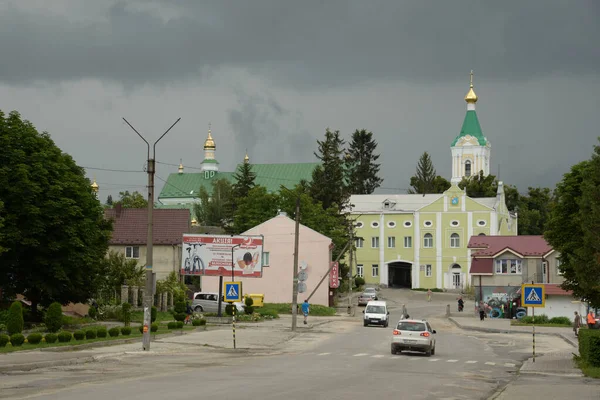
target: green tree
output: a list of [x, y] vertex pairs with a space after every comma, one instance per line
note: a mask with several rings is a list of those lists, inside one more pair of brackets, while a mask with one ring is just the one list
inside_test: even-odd
[[311, 196], [322, 204], [323, 209], [327, 209], [334, 206], [339, 210], [343, 210], [347, 203], [348, 197], [348, 193], [345, 180], [344, 166], [343, 147], [345, 143], [341, 137], [339, 131], [332, 132], [327, 128], [324, 141], [317, 141], [318, 145], [318, 151], [313, 154], [323, 163], [313, 171], [310, 187]]
[[238, 200], [237, 207], [234, 214], [233, 225], [233, 230], [237, 235], [273, 217], [277, 214], [279, 196], [276, 194], [268, 193], [266, 188], [261, 186], [256, 186], [250, 190], [247, 197]]
[[378, 176], [380, 168], [380, 164], [376, 163], [380, 156], [379, 154], [374, 154], [378, 143], [372, 138], [374, 133], [364, 130], [356, 130], [352, 135], [351, 141], [347, 150], [344, 162], [346, 174], [346, 181], [348, 185], [348, 190], [350, 194], [372, 194], [382, 183], [383, 179]]
[[233, 191], [231, 183], [226, 179], [218, 179], [212, 182], [212, 193], [210, 193], [203, 187], [200, 188], [198, 195], [199, 202], [194, 205], [194, 212], [200, 224], [206, 226], [217, 226], [227, 228], [231, 226], [233, 215]]
[[[564, 280], [562, 287], [573, 292], [576, 297], [587, 299], [596, 306], [600, 306], [600, 286], [598, 282], [600, 275], [600, 270], [597, 259], [590, 259], [590, 254], [597, 253], [598, 239], [592, 236], [598, 232], [589, 232], [589, 227], [598, 223], [597, 206], [588, 203], [590, 196], [595, 191], [590, 187], [598, 177], [599, 170], [594, 172], [594, 168], [598, 168], [598, 149], [597, 146], [594, 161], [595, 166], [588, 160], [575, 165], [570, 170], [557, 185], [555, 192], [555, 202], [550, 215], [544, 237], [548, 242], [560, 255], [561, 263], [560, 267]], [[590, 219], [590, 223], [585, 222]]]
[[24, 326], [23, 309], [20, 301], [14, 301], [10, 306], [6, 323], [6, 328], [9, 334], [10, 335], [22, 333]]
[[[484, 175], [483, 171], [480, 171], [479, 174], [468, 177], [464, 177], [458, 185], [461, 189], [466, 189], [467, 196], [474, 198], [485, 197], [496, 197], [498, 188], [498, 182], [495, 175]], [[517, 188], [511, 185], [503, 184], [507, 209], [514, 211], [519, 206], [520, 197]]]
[[238, 199], [247, 197], [249, 192], [255, 185], [256, 174], [252, 170], [252, 165], [248, 162], [244, 162], [238, 166], [236, 171], [233, 176], [235, 182], [233, 185], [233, 195], [234, 199]]
[[[0, 201], [0, 254], [7, 250], [7, 249], [2, 246], [3, 242], [3, 228], [2, 230], [4, 223], [3, 225], [4, 220], [3, 213], [4, 205], [2, 201]], [[1, 293], [1, 289], [0, 291]]]
[[[440, 189], [436, 185], [436, 179], [438, 176], [430, 156], [427, 152], [424, 152], [418, 160], [415, 176], [411, 177], [410, 182], [411, 189], [409, 189], [409, 193], [414, 194], [421, 194], [444, 193], [435, 190]], [[437, 184], [440, 184], [442, 177], [439, 177]]]
[[2, 229], [2, 246], [8, 250], [0, 254], [0, 286], [10, 295], [22, 294], [31, 301], [33, 313], [36, 317], [38, 304], [47, 305], [56, 300], [62, 304], [69, 302], [85, 302], [94, 292], [98, 267], [107, 250], [109, 237], [112, 229], [111, 223], [104, 218], [103, 209], [81, 167], [77, 166], [71, 156], [62, 152], [45, 132], [40, 134], [30, 122], [22, 120], [18, 112], [11, 112], [7, 118], [0, 111], [0, 197], [4, 204], [4, 225]]
[[107, 257], [103, 259], [100, 266], [100, 270], [97, 276], [97, 285], [99, 297], [112, 298], [115, 293], [120, 293], [121, 286], [125, 284], [132, 286], [142, 286], [145, 279], [145, 271], [144, 266], [138, 266], [136, 259], [127, 259], [123, 253], [113, 251], [109, 251]]
[[543, 235], [545, 227], [549, 218], [550, 212], [552, 205], [552, 194], [550, 188], [537, 188], [529, 187], [527, 195], [519, 196], [518, 205], [518, 230], [520, 235]]
[[62, 328], [63, 324], [63, 316], [62, 307], [60, 303], [54, 302], [47, 309], [44, 322], [49, 332], [53, 333], [58, 332]]
[[[148, 203], [146, 199], [145, 199], [143, 195], [136, 191], [132, 193], [127, 191], [119, 193], [120, 199], [116, 202], [113, 203], [113, 205], [120, 204], [124, 208], [148, 208]], [[112, 196], [111, 199], [112, 202]]]
[[113, 200], [112, 195], [108, 195], [107, 198], [106, 203], [104, 203], [108, 206], [112, 207], [113, 205]]

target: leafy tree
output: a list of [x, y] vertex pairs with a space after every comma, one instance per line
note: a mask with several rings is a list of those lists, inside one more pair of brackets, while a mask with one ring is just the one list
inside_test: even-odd
[[112, 206], [113, 204], [113, 200], [112, 195], [108, 195], [107, 198], [106, 203], [104, 203], [108, 206]]
[[[497, 196], [498, 182], [495, 175], [484, 175], [483, 171], [480, 171], [479, 174], [468, 177], [464, 177], [458, 185], [462, 189], [466, 189], [467, 196], [474, 198], [483, 197], [493, 197]], [[504, 184], [505, 201], [508, 209], [514, 211], [519, 204], [519, 199], [520, 197], [517, 188], [513, 186]]]
[[113, 293], [118, 293], [122, 285], [127, 284], [133, 286], [142, 286], [145, 279], [145, 270], [143, 266], [138, 266], [136, 259], [127, 259], [123, 253], [110, 251], [105, 259], [102, 260], [99, 273], [97, 276], [97, 282], [98, 292], [105, 297], [112, 297]]
[[235, 199], [243, 198], [247, 197], [249, 192], [255, 185], [256, 174], [252, 170], [252, 165], [248, 162], [244, 162], [238, 166], [236, 173], [234, 173], [233, 178], [235, 179], [235, 183], [233, 185], [233, 195]]
[[194, 204], [194, 212], [200, 224], [206, 226], [217, 226], [225, 228], [231, 226], [233, 215], [232, 217], [233, 210], [232, 206], [233, 196], [233, 191], [232, 186], [227, 179], [218, 179], [212, 182], [212, 193], [210, 193], [203, 187], [200, 188], [198, 195], [199, 203]]
[[451, 183], [446, 179], [441, 176], [437, 175], [433, 181], [433, 188], [434, 192], [432, 193], [443, 193], [451, 187]]
[[552, 206], [552, 194], [549, 188], [535, 188], [529, 187], [527, 196], [519, 196], [518, 207], [518, 229], [520, 235], [543, 235], [545, 227], [550, 216], [550, 210]]
[[[113, 205], [120, 204], [124, 208], [144, 208], [148, 207], [148, 203], [146, 199], [145, 199], [143, 195], [136, 191], [129, 193], [129, 191], [119, 192], [120, 198], [118, 201], [113, 203]], [[111, 199], [112, 202], [112, 196]]]
[[0, 198], [4, 204], [1, 246], [8, 250], [0, 254], [0, 286], [10, 295], [22, 294], [31, 301], [32, 312], [36, 317], [38, 304], [47, 305], [55, 301], [62, 303], [73, 302], [85, 302], [94, 292], [98, 267], [106, 252], [112, 225], [104, 217], [102, 207], [91, 188], [91, 183], [85, 176], [83, 168], [77, 166], [71, 156], [62, 152], [54, 143], [48, 133], [39, 133], [31, 123], [22, 119], [17, 112], [11, 112], [7, 118], [0, 111]]
[[343, 149], [345, 142], [340, 136], [339, 131], [332, 132], [327, 128], [324, 141], [317, 141], [318, 145], [318, 152], [313, 153], [321, 161], [322, 165], [316, 168], [313, 172], [310, 187], [311, 196], [322, 204], [323, 209], [327, 209], [335, 205], [340, 210], [344, 209], [347, 203], [348, 195], [345, 179]]
[[414, 194], [420, 194], [443, 193], [450, 185], [441, 192], [437, 191], [440, 187], [436, 187], [436, 183], [443, 186], [444, 182], [442, 181], [448, 182], [443, 178], [438, 176], [430, 156], [427, 152], [424, 152], [418, 160], [415, 176], [411, 177], [410, 182], [411, 189], [409, 189], [409, 193]]
[[11, 305], [9, 309], [6, 324], [6, 328], [9, 334], [10, 335], [19, 334], [23, 331], [24, 325], [23, 310], [22, 305], [20, 301], [14, 301]]
[[238, 200], [239, 202], [235, 211], [233, 222], [233, 229], [235, 233], [239, 234], [273, 217], [277, 214], [278, 206], [278, 194], [268, 193], [266, 188], [261, 186], [256, 186], [250, 190], [247, 197]]
[[[2, 247], [3, 239], [3, 229], [2, 229], [4, 224], [3, 223], [4, 219], [2, 215], [4, 207], [4, 205], [2, 201], [0, 201], [0, 254], [7, 250], [6, 248]], [[0, 295], [1, 293], [1, 288], [0, 290]]]
[[594, 184], [599, 184], [598, 179], [600, 172], [598, 168], [598, 146], [593, 161], [585, 161], [575, 165], [570, 170], [557, 185], [555, 192], [555, 201], [544, 236], [548, 242], [560, 255], [561, 264], [560, 268], [564, 279], [562, 287], [567, 290], [572, 290], [575, 296], [589, 300], [595, 306], [600, 306], [600, 287], [599, 283], [600, 271], [597, 258], [598, 252], [597, 229], [594, 233], [589, 231], [590, 226], [597, 224], [599, 220], [597, 205], [589, 203], [590, 197], [597, 189], [590, 187]]
[[373, 133], [364, 130], [356, 130], [352, 135], [351, 141], [344, 160], [345, 169], [347, 178], [348, 190], [352, 194], [372, 194], [376, 188], [380, 186], [383, 181], [378, 175], [381, 165], [376, 163], [380, 156], [379, 154], [374, 154], [378, 144], [373, 138]]
[[[49, 332], [53, 333], [58, 332], [62, 328], [63, 324], [63, 314], [61, 304], [57, 302], [53, 302], [47, 309], [44, 322]], [[90, 309], [94, 309], [93, 307]]]

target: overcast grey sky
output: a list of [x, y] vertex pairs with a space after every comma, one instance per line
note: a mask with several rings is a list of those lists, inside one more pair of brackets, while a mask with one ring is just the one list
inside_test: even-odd
[[[421, 153], [428, 150], [440, 175], [450, 178], [450, 144], [460, 129], [466, 108], [463, 98], [468, 89], [470, 69], [474, 69], [478, 116], [485, 134], [492, 143], [492, 172], [525, 192], [528, 186], [554, 186], [571, 165], [590, 157], [599, 133], [600, 53], [600, 2], [592, 0], [465, 1], [389, 0], [268, 0], [160, 1], [0, 0], [0, 110], [17, 110], [39, 129], [48, 131], [60, 147], [74, 157], [101, 186], [101, 200], [122, 190], [137, 190], [145, 194], [145, 144], [121, 121], [123, 116], [150, 139], [156, 139], [180, 116], [182, 120], [157, 147], [158, 162], [198, 167], [203, 158], [202, 147], [210, 121], [222, 170], [229, 171], [243, 158], [246, 147], [253, 163], [313, 162], [316, 143], [327, 127], [340, 130], [346, 138], [356, 129], [370, 129], [379, 143], [385, 192], [404, 192]], [[161, 190], [163, 181], [177, 166], [157, 165], [157, 189]], [[110, 172], [91, 168], [130, 170], [141, 172]]]

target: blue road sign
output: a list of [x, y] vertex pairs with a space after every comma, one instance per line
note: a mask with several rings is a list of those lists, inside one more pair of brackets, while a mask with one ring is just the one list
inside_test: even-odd
[[545, 307], [545, 285], [527, 284], [523, 284], [521, 292], [522, 305], [526, 307]]
[[225, 302], [235, 302], [242, 301], [242, 286], [241, 282], [224, 282], [224, 286]]

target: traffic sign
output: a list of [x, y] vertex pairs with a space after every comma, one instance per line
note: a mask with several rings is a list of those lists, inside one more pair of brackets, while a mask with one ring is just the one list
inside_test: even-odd
[[242, 301], [242, 282], [224, 282], [224, 295], [225, 293], [224, 300], [227, 302], [237, 302]]
[[298, 276], [298, 280], [301, 281], [306, 281], [308, 277], [308, 275], [306, 271], [304, 270], [300, 271], [299, 270]]
[[545, 307], [545, 285], [535, 284], [523, 284], [521, 288], [522, 305], [526, 307], [538, 307], [542, 308]]
[[299, 293], [303, 293], [306, 292], [307, 288], [307, 286], [305, 282], [299, 282], [298, 285], [298, 291]]

